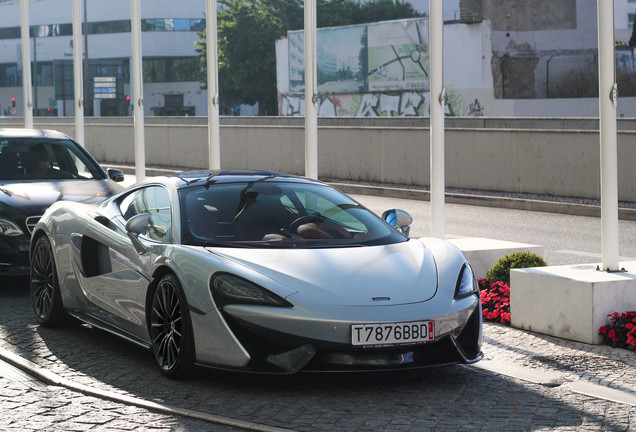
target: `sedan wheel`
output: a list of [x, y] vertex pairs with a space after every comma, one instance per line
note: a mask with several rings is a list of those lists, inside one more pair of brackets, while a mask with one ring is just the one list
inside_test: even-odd
[[64, 324], [71, 319], [64, 311], [62, 303], [55, 262], [51, 246], [47, 238], [44, 236], [38, 239], [35, 246], [31, 257], [30, 288], [33, 308], [37, 319], [43, 326], [50, 327], [55, 327]]
[[153, 295], [150, 317], [150, 334], [152, 341], [152, 346], [155, 359], [164, 374], [172, 378], [177, 378], [186, 376], [191, 372], [194, 361], [194, 346], [190, 318], [184, 293], [178, 280], [173, 274], [167, 274], [159, 282]]

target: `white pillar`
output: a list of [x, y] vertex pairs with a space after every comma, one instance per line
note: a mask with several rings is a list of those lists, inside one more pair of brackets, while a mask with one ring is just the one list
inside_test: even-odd
[[81, 7], [80, 0], [73, 0], [72, 9], [73, 52], [74, 78], [74, 99], [75, 139], [80, 145], [85, 146], [84, 127], [84, 104], [82, 66], [82, 50], [81, 17]]
[[207, 65], [208, 110], [208, 122], [209, 170], [220, 170], [220, 133], [219, 110], [218, 71], [218, 62], [217, 21], [217, 5], [216, 0], [206, 0], [206, 31]]
[[134, 129], [135, 169], [137, 183], [145, 179], [145, 153], [144, 130], [143, 84], [142, 61], [141, 36], [140, 0], [131, 0], [131, 22], [132, 56], [133, 87]]
[[445, 238], [445, 160], [444, 155], [445, 150], [444, 139], [444, 115], [445, 95], [443, 85], [443, 15], [444, 11], [443, 0], [430, 0], [429, 13], [429, 44], [430, 84], [430, 183], [431, 233], [432, 237]]
[[305, 57], [304, 61], [305, 67], [305, 176], [314, 179], [318, 179], [317, 120], [317, 89], [316, 66], [316, 5], [315, 0], [305, 0], [304, 5], [304, 53]]
[[24, 114], [25, 128], [33, 129], [32, 86], [31, 67], [30, 44], [29, 23], [28, 4], [28, 0], [20, 0], [21, 14], [21, 34], [22, 70], [23, 99], [24, 105]]
[[599, 108], [600, 145], [601, 203], [602, 243], [602, 265], [604, 270], [614, 271], [619, 270], [618, 222], [617, 128], [616, 115], [616, 107], [617, 97], [615, 76], [614, 29], [614, 0], [597, 0], [598, 26]]

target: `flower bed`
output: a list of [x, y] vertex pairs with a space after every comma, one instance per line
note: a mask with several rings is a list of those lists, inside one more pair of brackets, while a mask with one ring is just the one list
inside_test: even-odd
[[609, 320], [609, 324], [600, 328], [598, 333], [602, 336], [604, 344], [609, 345], [613, 347], [624, 348], [631, 350], [636, 350], [636, 311], [629, 311], [621, 314], [617, 312], [608, 315]]
[[510, 287], [506, 284], [502, 282], [493, 282], [488, 284], [485, 279], [478, 280], [480, 291], [483, 319], [489, 321], [510, 325]]

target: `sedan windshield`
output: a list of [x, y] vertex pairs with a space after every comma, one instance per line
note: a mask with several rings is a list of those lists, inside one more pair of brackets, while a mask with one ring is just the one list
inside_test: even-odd
[[180, 191], [182, 238], [184, 244], [208, 246], [306, 248], [311, 247], [338, 247], [387, 244], [402, 242], [408, 240], [403, 235], [351, 198], [326, 185], [289, 182], [255, 181], [256, 182], [230, 183], [188, 187]]
[[18, 137], [12, 138], [0, 137], [0, 180], [7, 181], [31, 181], [78, 179], [103, 179], [103, 174], [93, 161], [74, 143], [68, 140], [27, 137]]

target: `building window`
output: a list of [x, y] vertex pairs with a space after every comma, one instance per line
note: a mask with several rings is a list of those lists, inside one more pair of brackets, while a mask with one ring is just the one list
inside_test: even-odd
[[0, 28], [0, 39], [17, 39], [21, 38], [20, 27], [7, 27], [5, 28]]
[[37, 86], [52, 86], [54, 82], [53, 77], [53, 62], [42, 62], [37, 64], [37, 73], [34, 73], [35, 81]]
[[0, 87], [16, 87], [21, 86], [21, 74], [18, 69], [15, 63], [13, 64], [0, 64]]
[[171, 82], [177, 82], [198, 81], [198, 74], [200, 65], [198, 57], [168, 58], [143, 59], [144, 83]]
[[157, 19], [142, 19], [141, 21], [142, 31], [203, 31], [205, 28], [205, 19], [195, 19], [159, 18]]
[[[634, 25], [634, 22], [636, 14], [632, 13], [629, 13], [628, 16], [628, 29], [633, 29]], [[633, 1], [636, 2], [636, 0]]]
[[[205, 19], [190, 19], [161, 18], [157, 19], [145, 19], [141, 20], [142, 31], [204, 31], [206, 26]], [[100, 34], [125, 33], [131, 31], [131, 20], [116, 20], [114, 21], [108, 21], [92, 22], [88, 23], [88, 34]], [[72, 36], [72, 24], [68, 23], [62, 24], [51, 24], [30, 26], [30, 36], [39, 38], [43, 37]], [[0, 29], [0, 39], [20, 39], [21, 36], [20, 27], [6, 27]]]
[[110, 21], [96, 22], [88, 23], [88, 34], [101, 34], [122, 33], [131, 32], [131, 24], [130, 20], [118, 20], [116, 21]]

